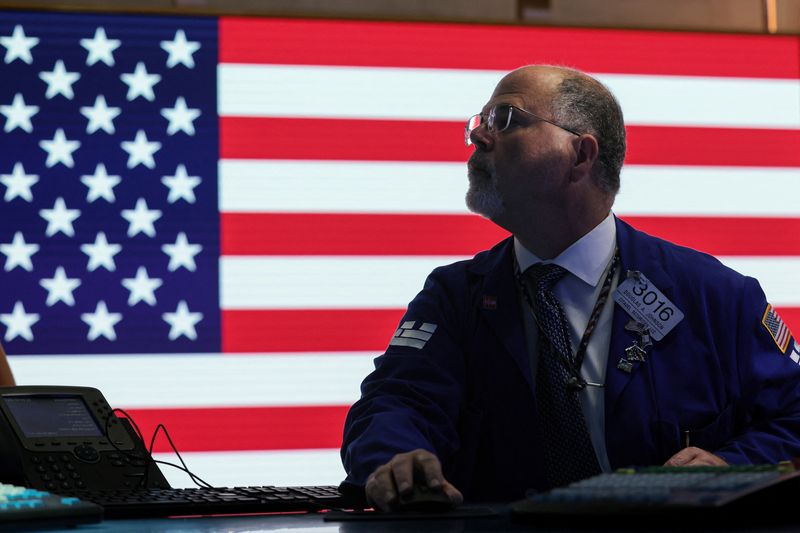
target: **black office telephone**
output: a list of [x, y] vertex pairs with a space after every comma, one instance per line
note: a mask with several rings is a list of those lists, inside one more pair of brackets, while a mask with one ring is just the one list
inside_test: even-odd
[[169, 488], [168, 483], [128, 421], [116, 416], [99, 390], [87, 387], [51, 386], [20, 386], [0, 388], [0, 482], [26, 486], [49, 491], [102, 490], [148, 488]]

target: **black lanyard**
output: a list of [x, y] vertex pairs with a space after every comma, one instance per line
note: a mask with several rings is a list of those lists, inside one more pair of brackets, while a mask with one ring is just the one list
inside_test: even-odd
[[[580, 372], [590, 340], [609, 295], [611, 286], [619, 261], [619, 251], [616, 247], [614, 255], [600, 292], [594, 306], [574, 359], [569, 357], [569, 354], [560, 354], [562, 361], [572, 375], [567, 384], [570, 389], [580, 390], [586, 387], [587, 383], [582, 377]], [[529, 292], [526, 287], [515, 255], [516, 273], [517, 281], [539, 330], [539, 334], [543, 335], [542, 329], [539, 324]]]

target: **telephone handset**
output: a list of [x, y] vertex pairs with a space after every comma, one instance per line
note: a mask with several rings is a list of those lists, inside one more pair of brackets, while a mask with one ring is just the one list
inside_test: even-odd
[[50, 386], [19, 386], [0, 388], [0, 482], [15, 484], [56, 492], [73, 492], [83, 490], [104, 490], [146, 488], [168, 488], [169, 485], [127, 420], [116, 417], [100, 391], [90, 387]]

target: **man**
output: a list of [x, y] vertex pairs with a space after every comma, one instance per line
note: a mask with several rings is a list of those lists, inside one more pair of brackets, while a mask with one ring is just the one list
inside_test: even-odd
[[640, 233], [611, 214], [625, 151], [625, 131], [618, 103], [601, 83], [575, 70], [546, 66], [526, 66], [502, 78], [482, 112], [467, 122], [466, 141], [476, 147], [468, 163], [468, 207], [513, 233], [512, 237], [470, 260], [435, 269], [410, 305], [388, 349], [362, 384], [362, 397], [351, 409], [346, 420], [342, 456], [350, 485], [364, 486], [370, 503], [386, 511], [417, 482], [441, 488], [453, 502], [521, 499], [527, 489], [543, 490], [612, 469], [633, 465], [714, 465], [775, 462], [800, 455], [800, 366], [793, 361], [797, 347], [787, 329], [769, 305], [756, 280], [735, 273], [710, 256]]

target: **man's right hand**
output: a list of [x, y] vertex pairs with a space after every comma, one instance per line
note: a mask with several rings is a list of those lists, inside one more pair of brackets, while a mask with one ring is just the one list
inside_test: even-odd
[[397, 502], [400, 495], [405, 495], [412, 492], [415, 479], [417, 483], [425, 483], [429, 487], [435, 489], [440, 488], [450, 499], [453, 505], [460, 505], [463, 500], [462, 494], [443, 477], [440, 462], [436, 456], [427, 450], [418, 449], [413, 451], [396, 455], [387, 463], [379, 467], [371, 474], [367, 480], [365, 488], [367, 498], [371, 505], [377, 509], [384, 511], [391, 511]]

